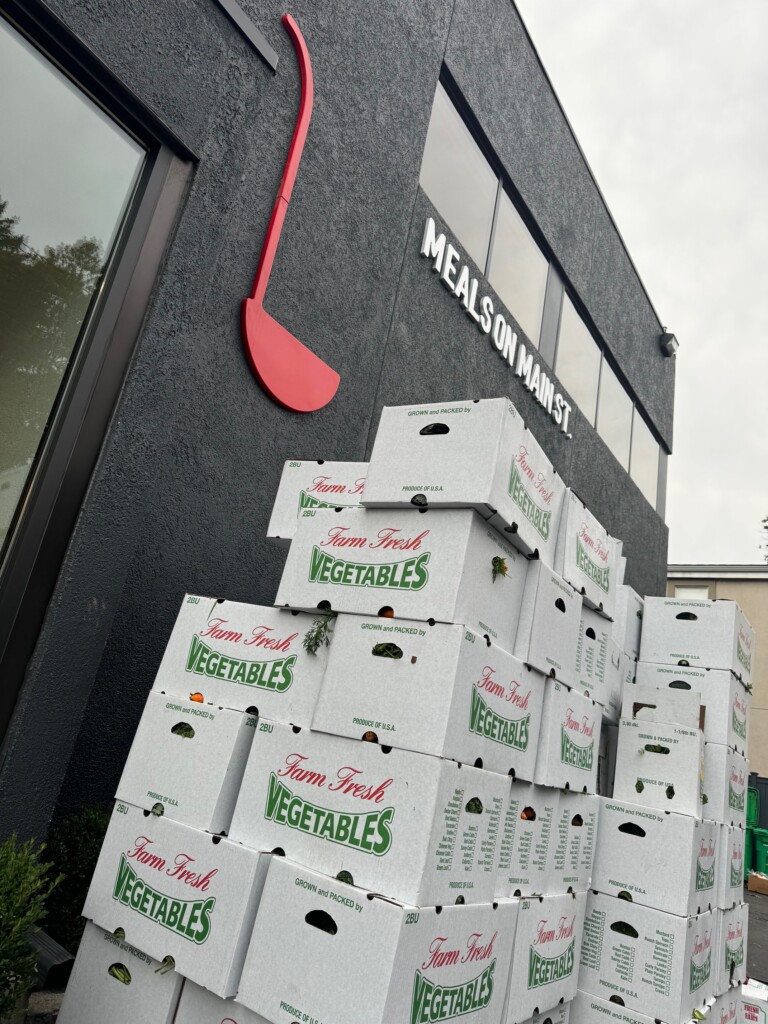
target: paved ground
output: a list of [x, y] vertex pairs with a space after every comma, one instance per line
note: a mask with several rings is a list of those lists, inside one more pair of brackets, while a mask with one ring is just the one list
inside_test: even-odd
[[749, 916], [747, 954], [747, 967], [749, 976], [758, 980], [768, 982], [768, 895], [747, 892], [745, 887], [745, 901], [749, 906]]

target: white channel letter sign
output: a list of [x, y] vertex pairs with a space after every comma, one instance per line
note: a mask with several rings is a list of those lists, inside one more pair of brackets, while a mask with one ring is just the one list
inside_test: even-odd
[[478, 280], [470, 275], [469, 266], [461, 264], [459, 251], [447, 240], [444, 233], [437, 234], [434, 218], [427, 217], [420, 251], [421, 255], [432, 260], [432, 268], [446, 288], [459, 300], [465, 313], [492, 342], [500, 358], [506, 361], [517, 377], [565, 434], [569, 434], [569, 419], [572, 407], [561, 393], [555, 390], [555, 385], [516, 334], [500, 312], [494, 312], [493, 300], [487, 294], [478, 298]]

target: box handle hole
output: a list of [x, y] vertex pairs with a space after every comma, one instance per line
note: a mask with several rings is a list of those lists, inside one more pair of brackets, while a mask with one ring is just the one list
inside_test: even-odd
[[305, 922], [311, 926], [332, 935], [336, 935], [338, 930], [336, 923], [330, 915], [326, 911], [320, 910], [311, 910], [305, 916]]
[[444, 435], [449, 433], [450, 429], [447, 424], [437, 422], [425, 425], [418, 433], [422, 436]]

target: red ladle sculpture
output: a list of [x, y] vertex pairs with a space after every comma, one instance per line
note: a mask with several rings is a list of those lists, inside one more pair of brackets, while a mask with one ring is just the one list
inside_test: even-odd
[[246, 356], [253, 372], [264, 389], [277, 402], [290, 410], [307, 413], [319, 410], [329, 403], [336, 393], [340, 380], [339, 374], [326, 364], [265, 311], [263, 301], [306, 138], [313, 106], [313, 75], [307, 47], [296, 22], [286, 13], [282, 21], [297, 51], [302, 85], [299, 113], [277, 198], [273, 209], [250, 297], [242, 301], [241, 310], [241, 328]]

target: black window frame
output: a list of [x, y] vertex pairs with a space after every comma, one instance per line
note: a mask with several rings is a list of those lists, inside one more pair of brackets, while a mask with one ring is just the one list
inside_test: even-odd
[[130, 363], [164, 255], [178, 219], [197, 159], [191, 149], [156, 116], [134, 97], [64, 23], [39, 0], [0, 0], [0, 15], [148, 151], [135, 192], [125, 216], [97, 297], [91, 304], [13, 520], [0, 569], [0, 739], [6, 734], [64, 557]]

